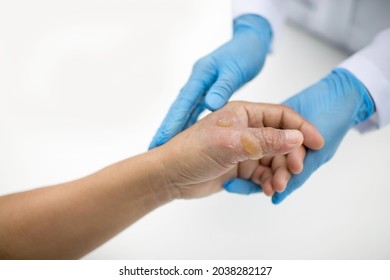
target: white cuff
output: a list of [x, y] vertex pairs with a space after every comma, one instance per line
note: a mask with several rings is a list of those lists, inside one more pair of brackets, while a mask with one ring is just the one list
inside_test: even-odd
[[390, 122], [390, 81], [386, 79], [385, 75], [382, 72], [372, 61], [364, 56], [363, 53], [358, 52], [340, 64], [339, 67], [346, 69], [358, 78], [365, 86], [369, 92], [375, 103], [376, 109], [376, 114], [356, 127], [361, 132], [366, 132], [376, 128], [381, 128]]
[[348, 70], [358, 78], [366, 87], [374, 100], [376, 108], [376, 114], [357, 128], [362, 132], [365, 132], [373, 128], [380, 128], [390, 123], [390, 39], [390, 27], [377, 35], [372, 43], [349, 58], [346, 61], [342, 62], [340, 66]]
[[268, 20], [271, 26], [273, 35], [271, 45], [271, 51], [274, 52], [277, 47], [279, 43], [282, 30], [285, 19], [285, 15], [283, 11], [282, 6], [281, 0], [232, 0], [233, 18], [235, 18], [245, 14], [254, 14], [259, 15], [263, 17]]

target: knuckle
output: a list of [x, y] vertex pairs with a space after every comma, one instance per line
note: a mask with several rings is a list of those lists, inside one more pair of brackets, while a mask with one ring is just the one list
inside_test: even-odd
[[224, 137], [218, 137], [216, 140], [216, 145], [224, 150], [224, 151], [229, 152], [237, 150], [237, 144], [232, 137], [229, 137], [229, 135], [225, 134]]
[[284, 104], [279, 104], [281, 105], [277, 105], [281, 107], [281, 109], [287, 113], [291, 113], [295, 111], [290, 107]]
[[237, 158], [238, 153], [239, 155], [241, 150], [241, 145], [240, 144], [231, 133], [224, 133], [221, 137], [217, 137], [215, 138], [213, 151], [219, 154], [219, 158], [222, 159], [223, 162], [230, 163], [236, 158]]
[[284, 110], [291, 110], [291, 108], [284, 104], [280, 104], [279, 106]]
[[202, 58], [195, 62], [193, 66], [193, 70], [196, 70], [208, 67], [210, 65], [210, 61], [207, 57], [203, 57], [205, 58]]
[[282, 134], [280, 130], [278, 130], [271, 128], [266, 128], [262, 129], [258, 136], [260, 146], [264, 154], [270, 153], [281, 149], [283, 142]]
[[227, 102], [225, 106], [222, 108], [220, 109], [226, 111], [231, 111], [238, 106], [239, 106], [238, 102], [236, 101], [229, 101], [231, 102]]

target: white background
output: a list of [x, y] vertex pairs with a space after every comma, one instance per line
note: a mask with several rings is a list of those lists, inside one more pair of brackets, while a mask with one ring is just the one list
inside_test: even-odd
[[[78, 0], [56, 1], [0, 0], [0, 195], [70, 180], [86, 175], [116, 161], [145, 151], [152, 137], [181, 87], [185, 82], [195, 61], [229, 39], [231, 34], [231, 20], [230, 1], [224, 0], [136, 0]], [[333, 160], [319, 170], [302, 188], [280, 205], [272, 205], [269, 198], [259, 194], [248, 197], [222, 193], [201, 200], [177, 201], [158, 209], [101, 247], [87, 255], [86, 259], [368, 259], [390, 259], [390, 225], [389, 150], [390, 127], [362, 136], [353, 130], [348, 135]], [[234, 99], [278, 103], [321, 78], [346, 57], [344, 53], [288, 24], [277, 52], [269, 58], [261, 75], [235, 95]]]

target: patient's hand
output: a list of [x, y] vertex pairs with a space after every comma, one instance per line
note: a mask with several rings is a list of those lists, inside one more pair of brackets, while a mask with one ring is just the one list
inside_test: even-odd
[[190, 198], [206, 196], [222, 189], [222, 185], [225, 181], [236, 177], [250, 179], [262, 185], [265, 194], [272, 195], [274, 191], [283, 191], [292, 173], [298, 173], [302, 170], [305, 153], [305, 146], [312, 149], [320, 149], [324, 143], [322, 136], [311, 124], [291, 109], [282, 105], [262, 104], [243, 102], [231, 102], [220, 110], [212, 113], [159, 148], [166, 174], [169, 180], [172, 191], [181, 198]]

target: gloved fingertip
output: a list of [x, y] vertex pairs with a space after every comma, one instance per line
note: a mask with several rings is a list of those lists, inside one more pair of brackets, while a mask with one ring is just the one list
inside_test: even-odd
[[173, 136], [168, 135], [165, 131], [163, 132], [161, 132], [159, 136], [155, 139], [155, 147], [157, 147], [163, 145], [170, 140]]
[[245, 195], [249, 195], [255, 193], [261, 192], [261, 187], [251, 181], [237, 178], [225, 182], [224, 186], [225, 190], [231, 193], [233, 193]]
[[161, 138], [153, 139], [149, 146], [149, 150], [156, 148], [166, 143], [169, 140], [165, 137], [163, 138]]
[[223, 184], [224, 189], [229, 192], [230, 192], [232, 183], [236, 180], [234, 179], [232, 179], [228, 181]]
[[272, 203], [275, 205], [277, 205], [281, 203], [286, 197], [287, 196], [282, 194], [284, 193], [275, 193], [272, 197]]
[[219, 94], [215, 93], [210, 93], [206, 95], [205, 102], [206, 106], [210, 111], [214, 111], [219, 109], [225, 105], [227, 101], [227, 100], [220, 96]]
[[165, 142], [160, 139], [159, 139], [155, 141], [157, 142], [156, 143], [155, 147], [157, 147], [163, 145]]
[[156, 136], [154, 136], [148, 147], [148, 150], [150, 150], [156, 147], [157, 147], [156, 138]]

